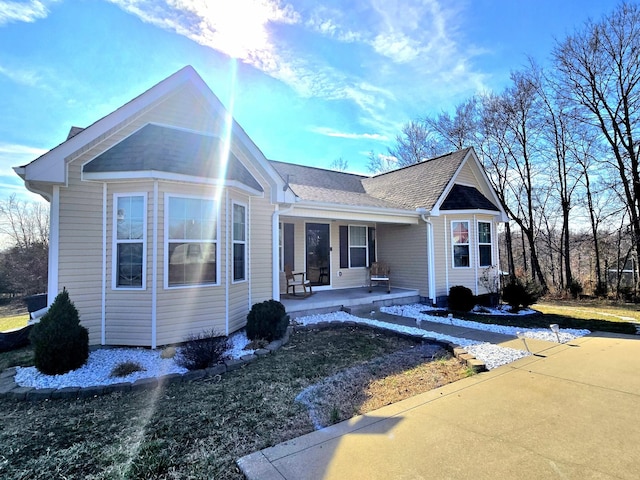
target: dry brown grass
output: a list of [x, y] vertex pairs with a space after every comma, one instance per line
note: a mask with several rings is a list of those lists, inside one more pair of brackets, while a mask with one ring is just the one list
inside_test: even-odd
[[308, 388], [298, 396], [297, 400], [306, 405], [316, 428], [321, 428], [358, 415], [364, 414], [371, 411], [458, 380], [469, 375], [469, 370], [459, 361], [451, 356], [444, 350], [436, 345], [424, 344], [376, 358], [368, 362], [342, 371]]
[[[337, 377], [339, 372], [366, 365], [372, 380], [382, 380], [387, 374], [402, 376], [406, 363], [386, 364], [393, 352], [420, 351], [417, 342], [355, 327], [345, 329], [295, 333], [286, 347], [243, 368], [212, 379], [190, 383], [172, 384], [156, 390], [113, 394], [90, 399], [19, 402], [0, 400], [0, 479], [21, 479], [81, 478], [86, 479], [137, 478], [198, 478], [243, 479], [234, 461], [243, 456], [312, 431], [314, 427], [304, 406], [295, 401], [297, 395], [311, 385], [322, 383], [322, 379]], [[355, 398], [384, 397], [391, 389], [372, 394], [357, 391], [367, 386], [359, 383], [349, 389]], [[415, 368], [433, 355], [422, 352]], [[12, 355], [29, 355], [29, 349], [24, 349]], [[415, 385], [421, 381], [417, 377], [407, 383]], [[395, 386], [395, 390], [411, 389]]]

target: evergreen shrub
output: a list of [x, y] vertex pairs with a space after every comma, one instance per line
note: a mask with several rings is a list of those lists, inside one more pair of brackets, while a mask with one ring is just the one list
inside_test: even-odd
[[289, 317], [286, 313], [285, 307], [281, 302], [274, 300], [269, 300], [253, 305], [247, 317], [246, 333], [249, 340], [257, 340], [261, 339], [269, 342], [283, 337], [289, 324]]
[[53, 375], [62, 374], [78, 368], [85, 364], [89, 355], [89, 341], [88, 330], [80, 324], [79, 314], [67, 291], [63, 289], [57, 296], [47, 312], [33, 328], [30, 334], [30, 339], [34, 352], [34, 363], [37, 369], [44, 374]]
[[448, 304], [449, 310], [461, 312], [468, 312], [473, 309], [476, 303], [475, 297], [470, 289], [460, 285], [452, 286], [449, 291]]

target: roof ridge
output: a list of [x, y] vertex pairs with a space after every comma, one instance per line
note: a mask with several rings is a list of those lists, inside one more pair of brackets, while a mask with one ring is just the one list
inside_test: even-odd
[[325, 172], [329, 172], [337, 174], [348, 175], [360, 178], [361, 179], [371, 178], [371, 177], [364, 175], [353, 173], [334, 170], [320, 167], [304, 165], [296, 163], [287, 162], [275, 160], [268, 160], [272, 163], [276, 163], [298, 167], [301, 167], [310, 169], [319, 170]]
[[396, 169], [391, 170], [379, 173], [371, 177], [365, 177], [368, 178], [372, 178], [372, 179], [381, 177], [381, 176], [397, 172], [420, 165], [423, 165], [432, 161], [440, 159], [444, 157], [472, 149], [474, 147], [465, 147], [465, 148], [453, 151], [436, 156], [413, 164], [400, 167]]

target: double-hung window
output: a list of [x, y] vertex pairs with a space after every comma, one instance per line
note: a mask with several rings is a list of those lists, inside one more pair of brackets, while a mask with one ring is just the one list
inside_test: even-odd
[[469, 245], [469, 221], [454, 221], [451, 223], [452, 233], [453, 261], [453, 267], [470, 267], [470, 258], [469, 254], [470, 250]]
[[349, 226], [349, 264], [350, 268], [363, 267], [367, 266], [367, 226]]
[[479, 262], [479, 266], [484, 267], [492, 266], [491, 230], [491, 222], [478, 222], [478, 240]]
[[213, 199], [176, 196], [167, 195], [165, 199], [166, 217], [166, 283], [168, 287], [207, 285], [217, 284], [218, 225], [216, 208]]
[[142, 289], [145, 285], [145, 279], [146, 261], [145, 257], [146, 229], [146, 194], [114, 194], [114, 267], [113, 284], [114, 288], [123, 288]]
[[233, 203], [233, 281], [236, 282], [246, 280], [246, 208], [244, 205]]

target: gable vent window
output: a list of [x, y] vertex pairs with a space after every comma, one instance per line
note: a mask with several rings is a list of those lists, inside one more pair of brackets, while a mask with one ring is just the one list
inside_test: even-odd
[[452, 235], [453, 257], [454, 267], [470, 267], [469, 244], [469, 221], [454, 221], [451, 223], [452, 229]]
[[114, 199], [114, 288], [125, 288], [140, 289], [144, 288], [146, 264], [145, 252], [146, 236], [146, 195], [142, 194], [133, 195], [129, 194], [125, 195], [115, 194]]

